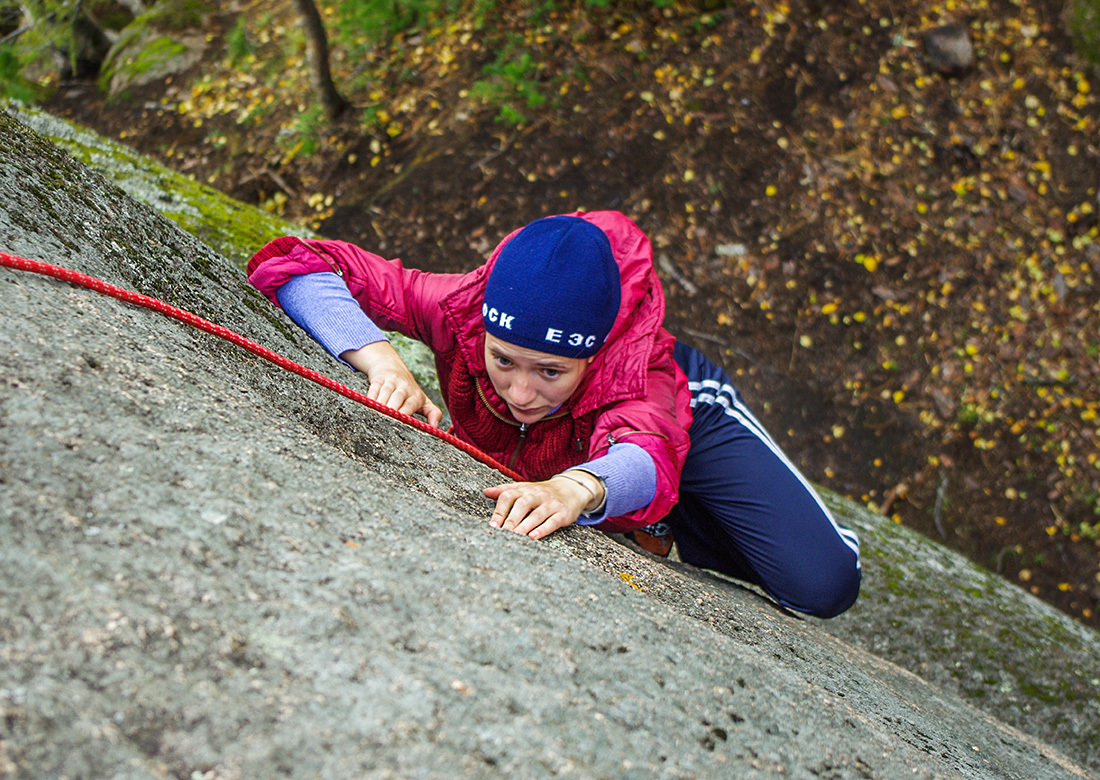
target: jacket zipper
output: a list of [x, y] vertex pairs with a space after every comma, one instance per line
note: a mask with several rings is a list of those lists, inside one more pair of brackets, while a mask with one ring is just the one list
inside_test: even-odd
[[[646, 430], [636, 431], [628, 430], [621, 433], [618, 439], [610, 430], [606, 435], [608, 443], [608, 450], [617, 443], [620, 443], [623, 438], [633, 435], [644, 434], [657, 436], [668, 440], [668, 436], [658, 431], [652, 431]], [[595, 457], [601, 457], [608, 453], [605, 451]]]
[[516, 464], [522, 447], [525, 441], [527, 434], [529, 425], [526, 423], [521, 423], [519, 426], [519, 439], [513, 451], [509, 464], [509, 468], [514, 470]]
[[607, 439], [610, 447], [611, 446], [619, 442], [622, 438], [634, 435], [644, 434], [657, 436], [661, 438], [668, 439], [667, 435], [658, 431], [640, 430], [629, 430], [620, 434], [620, 438], [616, 439], [612, 432], [607, 432]]
[[330, 266], [335, 274], [342, 278], [344, 274], [343, 270], [329, 254], [329, 251], [319, 245], [307, 244], [314, 253]]
[[477, 377], [473, 377], [475, 388], [481, 400], [492, 414], [501, 421], [513, 426], [520, 426], [525, 425], [509, 419], [504, 416], [498, 411], [494, 407], [489, 401], [485, 394]]
[[[489, 401], [484, 392], [478, 379], [474, 376], [474, 382], [476, 391], [481, 400], [493, 415], [499, 420], [519, 429], [519, 439], [514, 449], [508, 465], [509, 469], [514, 469], [527, 436], [531, 423], [521, 423], [509, 419], [499, 412]], [[569, 411], [563, 411], [556, 414], [543, 418], [543, 420], [555, 419], [567, 415]]]

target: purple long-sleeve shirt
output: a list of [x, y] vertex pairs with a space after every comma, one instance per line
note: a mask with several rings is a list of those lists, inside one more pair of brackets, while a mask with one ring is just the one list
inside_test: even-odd
[[[386, 339], [384, 332], [380, 330], [355, 301], [343, 280], [335, 273], [320, 272], [295, 276], [278, 288], [277, 298], [285, 313], [338, 360], [341, 354]], [[580, 525], [594, 525], [609, 517], [616, 517], [646, 506], [654, 497], [656, 490], [656, 468], [652, 458], [642, 447], [628, 443], [615, 443], [605, 455], [574, 467], [592, 474], [605, 482], [606, 500], [602, 512], [597, 516], [583, 516], [576, 521]]]

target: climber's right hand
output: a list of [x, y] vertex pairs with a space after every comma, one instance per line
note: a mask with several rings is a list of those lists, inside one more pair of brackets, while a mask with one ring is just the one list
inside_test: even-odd
[[386, 406], [408, 415], [421, 415], [434, 427], [439, 427], [443, 414], [422, 389], [396, 350], [386, 341], [379, 341], [355, 350], [342, 352], [340, 358], [367, 376], [370, 384], [367, 397]]

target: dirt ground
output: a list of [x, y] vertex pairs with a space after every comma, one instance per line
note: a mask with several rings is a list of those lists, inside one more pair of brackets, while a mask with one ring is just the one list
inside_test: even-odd
[[[263, 204], [324, 233], [437, 272], [474, 268], [505, 233], [539, 216], [579, 209], [622, 209], [650, 235], [666, 286], [669, 330], [724, 365], [760, 416], [808, 477], [946, 543], [1090, 625], [1100, 625], [1097, 381], [1100, 368], [1097, 99], [1062, 32], [1057, 2], [975, 2], [954, 9], [974, 45], [975, 65], [963, 71], [942, 73], [929, 61], [924, 34], [951, 19], [924, 3], [748, 4], [710, 11], [622, 4], [610, 9], [505, 7], [495, 21], [441, 23], [356, 53], [334, 34], [333, 73], [355, 108], [330, 126], [313, 113], [290, 3], [258, 0], [222, 13], [208, 19], [208, 55], [200, 67], [108, 101], [88, 83], [65, 83], [46, 108], [128, 143], [245, 201]], [[225, 52], [233, 29], [243, 30], [252, 48], [232, 61]], [[523, 69], [498, 68], [510, 46]], [[501, 106], [525, 116], [502, 121]]]

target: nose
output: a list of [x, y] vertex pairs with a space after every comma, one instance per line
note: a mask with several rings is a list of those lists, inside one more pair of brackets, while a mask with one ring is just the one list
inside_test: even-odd
[[526, 376], [520, 376], [513, 381], [510, 388], [511, 400], [517, 406], [527, 406], [536, 399], [536, 393], [532, 384]]

